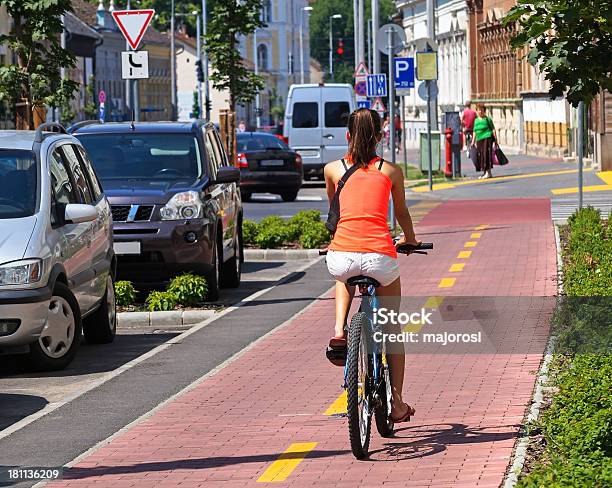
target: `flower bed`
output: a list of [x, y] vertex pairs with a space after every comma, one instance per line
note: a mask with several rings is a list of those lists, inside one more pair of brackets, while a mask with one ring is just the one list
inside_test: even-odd
[[243, 235], [244, 243], [247, 247], [263, 249], [291, 248], [296, 249], [316, 249], [329, 243], [330, 235], [325, 225], [321, 220], [320, 212], [315, 210], [301, 211], [289, 219], [283, 219], [277, 216], [267, 216], [258, 223], [250, 220], [243, 221]]

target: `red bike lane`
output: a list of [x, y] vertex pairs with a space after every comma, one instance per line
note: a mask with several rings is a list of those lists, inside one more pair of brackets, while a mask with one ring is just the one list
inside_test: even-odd
[[520, 426], [530, 402], [537, 371], [545, 349], [552, 303], [556, 288], [556, 254], [548, 199], [447, 201], [431, 211], [418, 226], [418, 238], [436, 244], [429, 256], [400, 256], [404, 296], [421, 297], [425, 306], [442, 309], [456, 297], [496, 297], [501, 301], [495, 319], [511, 348], [474, 354], [445, 353], [407, 354], [404, 398], [417, 409], [412, 421], [397, 425], [394, 438], [382, 439], [373, 428], [369, 459], [357, 462], [350, 450], [342, 387], [342, 369], [329, 365], [323, 352], [333, 328], [333, 295], [325, 294], [288, 322], [261, 339], [231, 361], [85, 455], [64, 473], [66, 478], [49, 486], [170, 487], [259, 486], [275, 482], [289, 486], [454, 486], [499, 486], [509, 465]]

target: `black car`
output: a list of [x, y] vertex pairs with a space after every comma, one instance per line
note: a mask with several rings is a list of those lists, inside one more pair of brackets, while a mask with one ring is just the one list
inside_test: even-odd
[[294, 201], [302, 185], [303, 177], [302, 159], [298, 153], [294, 151], [283, 141], [274, 135], [260, 132], [237, 133], [237, 159], [236, 164], [240, 169], [241, 174], [240, 187], [243, 200], [248, 201], [254, 192], [279, 194], [284, 201]]
[[216, 130], [212, 124], [200, 121], [192, 123], [166, 122], [144, 123], [93, 123], [75, 126], [70, 130], [81, 142], [88, 152], [111, 205], [119, 277], [138, 283], [162, 283], [182, 272], [192, 272], [207, 276], [210, 300], [217, 299], [220, 286], [239, 287], [243, 259], [242, 226], [242, 208], [238, 185], [240, 172], [229, 160]]

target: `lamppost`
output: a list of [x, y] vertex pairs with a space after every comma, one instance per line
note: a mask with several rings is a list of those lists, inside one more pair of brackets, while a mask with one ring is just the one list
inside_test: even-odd
[[304, 60], [303, 39], [303, 13], [312, 11], [314, 7], [307, 6], [300, 9], [300, 83], [303, 84], [305, 80], [304, 75]]
[[[204, 85], [205, 87], [204, 96], [206, 108], [205, 112], [207, 121], [210, 121], [210, 94], [208, 73], [209, 65], [207, 46], [204, 50], [203, 64], [204, 78]], [[202, 36], [205, 40], [207, 33], [207, 4], [206, 0], [202, 0]]]
[[[193, 11], [190, 13], [175, 13], [175, 17], [181, 17], [196, 16], [196, 55], [197, 59], [200, 63], [202, 62], [201, 51], [201, 32], [200, 15], [198, 11]], [[199, 114], [199, 118], [202, 118], [203, 112], [202, 88], [202, 84], [196, 71], [197, 79], [197, 90], [198, 100]], [[176, 113], [178, 116], [178, 109]], [[172, 33], [174, 38], [174, 31], [173, 33]]]
[[342, 18], [342, 14], [336, 14], [329, 16], [329, 67], [330, 77], [332, 81], [334, 80], [333, 71], [333, 44], [332, 27], [332, 23], [333, 19], [338, 19]]

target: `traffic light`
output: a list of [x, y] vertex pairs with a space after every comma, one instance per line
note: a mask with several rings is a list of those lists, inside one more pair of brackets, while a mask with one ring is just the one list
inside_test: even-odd
[[210, 99], [208, 97], [205, 102], [206, 109], [209, 113], [212, 109], [212, 104]]
[[342, 56], [344, 52], [344, 48], [342, 39], [340, 39], [338, 45], [338, 47], [336, 51], [339, 56]]
[[197, 79], [199, 82], [203, 82], [204, 80], [204, 75], [202, 65], [202, 61], [200, 60], [196, 60], [196, 67]]

